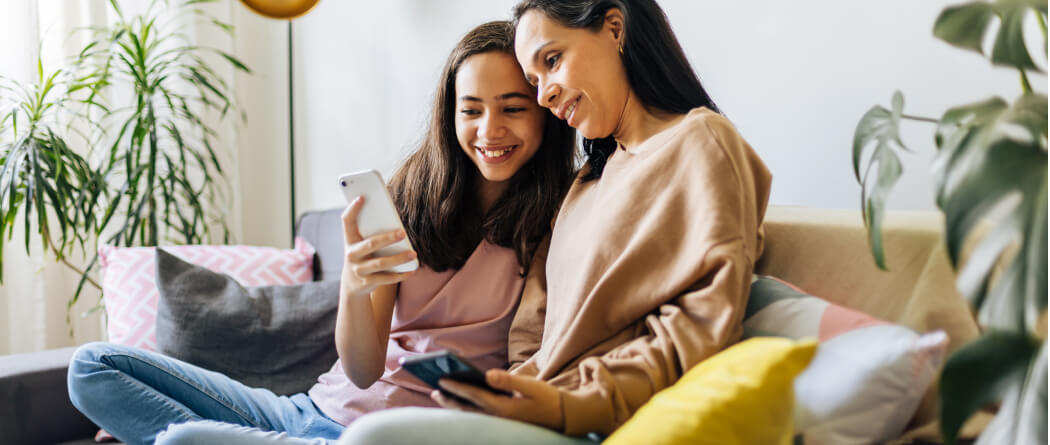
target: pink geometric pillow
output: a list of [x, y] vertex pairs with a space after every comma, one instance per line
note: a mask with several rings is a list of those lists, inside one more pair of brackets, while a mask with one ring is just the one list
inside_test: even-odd
[[[104, 246], [99, 249], [104, 304], [107, 315], [107, 329], [110, 342], [142, 348], [156, 351], [156, 317], [159, 296], [155, 276], [155, 249], [151, 247], [124, 248]], [[167, 251], [187, 261], [230, 276], [245, 286], [280, 285], [302, 284], [313, 280], [313, 257], [316, 250], [305, 240], [296, 237], [294, 249], [281, 249], [270, 247], [238, 246], [176, 246], [164, 247]]]

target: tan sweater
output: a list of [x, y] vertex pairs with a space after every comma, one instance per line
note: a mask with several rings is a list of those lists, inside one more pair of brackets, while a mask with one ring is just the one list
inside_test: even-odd
[[675, 124], [628, 151], [618, 150], [610, 157], [600, 180], [573, 184], [557, 216], [549, 245], [539, 250], [509, 335], [509, 353], [513, 372], [543, 379], [561, 389], [566, 434], [577, 436], [590, 432], [611, 433], [658, 391], [673, 384], [686, 370], [738, 340], [754, 263], [761, 254], [763, 243], [762, 224], [772, 177], [763, 163], [724, 117], [700, 107]]

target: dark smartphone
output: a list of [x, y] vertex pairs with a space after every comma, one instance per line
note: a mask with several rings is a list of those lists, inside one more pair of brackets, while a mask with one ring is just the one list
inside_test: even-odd
[[438, 382], [441, 378], [447, 378], [480, 387], [497, 394], [510, 396], [510, 393], [490, 387], [487, 383], [483, 372], [448, 350], [442, 350], [410, 357], [402, 357], [398, 363], [406, 370], [433, 388], [441, 390], [446, 394], [466, 403], [470, 402], [441, 389]]

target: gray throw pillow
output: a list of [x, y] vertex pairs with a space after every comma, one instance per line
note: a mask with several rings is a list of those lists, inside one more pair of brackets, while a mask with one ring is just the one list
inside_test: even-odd
[[220, 372], [249, 386], [267, 388], [278, 394], [287, 395], [306, 391], [338, 358], [334, 342], [334, 331], [338, 302], [339, 281], [313, 282], [297, 285], [243, 287], [231, 277], [184, 261], [161, 249], [156, 249], [156, 276], [160, 296], [156, 324], [157, 344], [160, 352], [207, 369]]

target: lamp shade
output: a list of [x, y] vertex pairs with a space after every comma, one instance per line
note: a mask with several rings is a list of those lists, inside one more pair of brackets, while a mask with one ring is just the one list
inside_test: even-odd
[[316, 5], [319, 0], [240, 0], [244, 5], [255, 12], [266, 17], [277, 19], [292, 19], [300, 16], [306, 13]]

